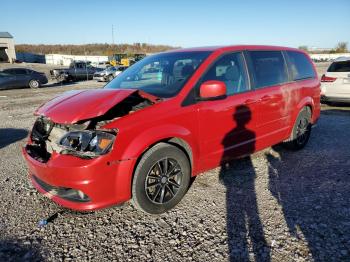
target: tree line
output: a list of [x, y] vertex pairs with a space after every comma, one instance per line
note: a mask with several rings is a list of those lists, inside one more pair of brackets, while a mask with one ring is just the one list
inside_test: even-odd
[[307, 46], [306, 45], [300, 46], [298, 48], [310, 53], [331, 53], [329, 54], [336, 53], [345, 53], [349, 52], [348, 45], [348, 43], [346, 42], [339, 42], [335, 47], [330, 50], [313, 50]]
[[26, 52], [38, 54], [59, 54], [82, 55], [111, 55], [117, 53], [125, 53], [129, 54], [142, 53], [155, 53], [173, 49], [177, 48], [179, 47], [175, 47], [166, 45], [156, 45], [144, 43], [124, 44], [97, 44], [84, 44], [80, 45], [66, 44], [62, 45], [62, 44], [51, 45], [41, 44], [36, 45], [30, 44], [20, 44], [16, 45], [16, 52]]

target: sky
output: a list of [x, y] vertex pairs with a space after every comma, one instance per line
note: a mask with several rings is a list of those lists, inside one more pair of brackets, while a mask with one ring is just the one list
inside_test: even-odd
[[186, 47], [239, 44], [256, 44], [279, 45], [294, 47], [305, 45], [311, 47], [331, 48], [341, 41], [350, 43], [350, 0], [335, 0], [331, 1], [311, 0], [295, 0], [291, 1], [275, 0], [245, 0], [241, 1], [231, 0], [175, 0], [171, 1], [147, 0], [94, 0], [22, 0], [5, 1], [0, 4], [0, 31], [9, 31], [14, 37], [17, 44], [76, 44], [99, 43], [112, 43], [112, 24], [114, 28], [114, 42], [118, 44], [123, 43], [147, 43]]

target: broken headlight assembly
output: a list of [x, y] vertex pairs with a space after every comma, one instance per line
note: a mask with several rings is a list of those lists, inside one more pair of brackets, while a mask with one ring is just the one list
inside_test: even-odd
[[95, 155], [101, 155], [105, 154], [110, 151], [111, 148], [115, 139], [115, 135], [106, 132], [100, 131], [84, 131], [75, 131], [69, 132], [62, 137], [58, 143], [70, 152], [75, 152], [78, 154], [80, 153], [90, 155], [90, 154]]

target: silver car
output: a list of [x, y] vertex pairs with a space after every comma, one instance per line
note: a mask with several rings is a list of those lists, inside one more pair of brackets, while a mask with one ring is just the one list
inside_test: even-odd
[[113, 67], [109, 67], [102, 71], [98, 72], [95, 73], [93, 79], [99, 81], [105, 81], [109, 82], [122, 72], [128, 67], [125, 66], [117, 66]]

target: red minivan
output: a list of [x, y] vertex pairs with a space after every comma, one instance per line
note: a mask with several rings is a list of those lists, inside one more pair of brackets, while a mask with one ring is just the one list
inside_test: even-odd
[[259, 46], [229, 46], [183, 49], [157, 54], [147, 57], [127, 69], [102, 89], [71, 91], [58, 96], [40, 107], [35, 113], [38, 117], [34, 125], [27, 144], [23, 149], [23, 154], [28, 165], [30, 178], [37, 189], [60, 205], [77, 210], [94, 210], [122, 203], [131, 199], [133, 204], [142, 211], [153, 214], [158, 214], [173, 208], [187, 192], [191, 178], [207, 170], [214, 168], [231, 159], [251, 154], [262, 149], [282, 142], [292, 149], [302, 149], [308, 141], [312, 126], [320, 116], [320, 83], [315, 69], [308, 55], [301, 50], [283, 47]]

